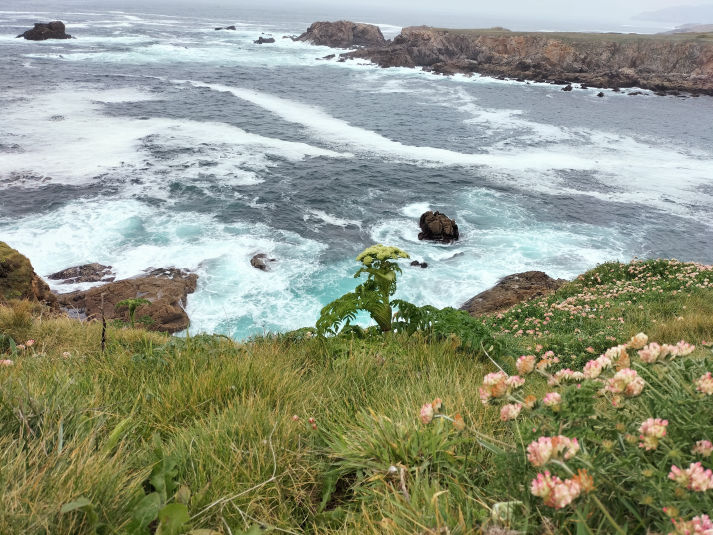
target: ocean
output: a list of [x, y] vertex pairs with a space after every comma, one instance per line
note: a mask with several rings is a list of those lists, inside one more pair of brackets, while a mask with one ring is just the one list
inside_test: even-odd
[[[356, 254], [373, 242], [399, 246], [429, 267], [425, 270], [404, 264], [396, 295], [419, 305], [457, 306], [510, 273], [540, 269], [555, 277], [571, 278], [604, 261], [660, 257], [713, 264], [713, 99], [629, 94], [589, 88], [563, 92], [561, 86], [462, 76], [445, 77], [410, 69], [384, 69], [362, 62], [319, 59], [338, 51], [282, 38], [302, 33], [313, 19], [284, 12], [183, 8], [115, 9], [56, 3], [50, 12], [36, 3], [8, 2], [0, 10], [0, 239], [26, 254], [40, 275], [94, 261], [113, 266], [119, 278], [134, 276], [148, 268], [175, 266], [199, 273], [198, 290], [187, 300], [192, 332], [216, 332], [239, 338], [313, 325], [322, 306], [355, 286]], [[417, 240], [419, 215], [428, 209], [442, 211], [457, 221], [462, 239], [447, 246]], [[73, 40], [34, 42], [14, 38], [36, 21], [64, 20]], [[276, 259], [268, 273], [252, 268], [249, 259], [258, 252]], [[388, 38], [401, 31], [394, 21], [362, 20], [380, 25]], [[276, 37], [276, 44], [253, 44], [260, 35]], [[60, 292], [85, 286], [52, 286]], [[214, 31], [233, 23], [237, 31]]]

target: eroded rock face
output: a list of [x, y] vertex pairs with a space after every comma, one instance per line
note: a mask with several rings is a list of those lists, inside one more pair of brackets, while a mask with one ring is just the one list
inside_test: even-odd
[[112, 266], [107, 266], [97, 263], [92, 263], [83, 265], [70, 267], [52, 274], [47, 277], [48, 279], [62, 281], [63, 284], [106, 282], [113, 282], [115, 278]]
[[53, 308], [57, 306], [56, 298], [47, 284], [35, 272], [29, 259], [5, 243], [0, 241], [0, 302], [6, 301], [10, 299], [26, 299], [43, 303]]
[[461, 306], [461, 310], [465, 310], [473, 316], [504, 311], [520, 303], [538, 297], [551, 294], [568, 281], [561, 279], [553, 279], [543, 272], [539, 271], [530, 271], [507, 276], [498, 282], [494, 287], [479, 294], [469, 300]]
[[640, 87], [657, 91], [685, 91], [702, 94], [713, 94], [713, 38], [700, 39], [677, 36], [651, 36], [631, 34], [557, 34], [514, 32], [491, 30], [443, 30], [426, 27], [409, 27], [403, 29], [400, 35], [383, 45], [373, 46], [348, 53], [343, 57], [368, 59], [383, 67], [417, 67], [445, 74], [464, 73], [478, 73], [491, 76], [565, 84], [576, 81], [594, 87]]
[[196, 290], [198, 276], [183, 269], [166, 268], [153, 270], [142, 276], [117, 281], [87, 290], [57, 295], [59, 304], [72, 316], [90, 319], [100, 319], [102, 314], [102, 293], [104, 315], [107, 320], [116, 319], [129, 320], [127, 307], [116, 310], [116, 304], [123, 300], [141, 298], [149, 300], [150, 304], [137, 307], [134, 320], [139, 321], [146, 317], [151, 318], [146, 322], [147, 329], [173, 333], [186, 329], [189, 325], [189, 319], [184, 309], [188, 295]]
[[313, 44], [338, 48], [350, 48], [367, 46], [372, 47], [386, 45], [386, 41], [379, 27], [372, 25], [347, 21], [327, 22], [323, 21], [313, 23], [306, 32], [299, 36], [296, 40], [309, 42]]
[[53, 21], [48, 23], [35, 23], [34, 28], [30, 29], [19, 35], [16, 37], [37, 41], [51, 39], [69, 39], [73, 37], [66, 33], [64, 23], [60, 21]]
[[445, 243], [449, 243], [459, 239], [459, 231], [456, 222], [444, 214], [437, 212], [428, 211], [420, 216], [419, 224], [421, 231], [418, 236], [418, 240], [424, 240], [439, 241]]

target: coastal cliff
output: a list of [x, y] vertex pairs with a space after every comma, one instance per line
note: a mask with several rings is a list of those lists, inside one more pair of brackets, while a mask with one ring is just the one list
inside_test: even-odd
[[364, 48], [347, 53], [342, 57], [367, 59], [383, 67], [419, 67], [442, 74], [473, 73], [524, 80], [561, 83], [576, 82], [596, 87], [639, 87], [659, 92], [685, 91], [694, 94], [713, 94], [713, 33], [664, 35], [511, 32], [503, 29], [477, 30], [455, 30], [426, 27], [407, 27], [391, 41], [382, 46]]

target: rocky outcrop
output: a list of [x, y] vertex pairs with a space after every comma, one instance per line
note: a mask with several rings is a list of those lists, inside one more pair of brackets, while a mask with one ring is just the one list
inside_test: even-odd
[[233, 25], [229, 25], [231, 26], [221, 27], [215, 27], [214, 29], [217, 31], [223, 30], [227, 30], [236, 31], [236, 27]]
[[261, 36], [256, 40], [255, 39], [254, 44], [270, 44], [275, 43], [275, 38], [270, 37], [266, 38]]
[[54, 308], [58, 305], [56, 298], [47, 284], [35, 272], [28, 258], [9, 246], [5, 242], [0, 242], [0, 302], [4, 302], [10, 299], [25, 299], [40, 302]]
[[477, 73], [499, 77], [565, 84], [577, 81], [593, 87], [640, 87], [657, 91], [682, 91], [713, 95], [713, 35], [645, 35], [631, 34], [531, 33], [496, 30], [445, 30], [426, 27], [408, 27], [392, 41], [380, 46], [372, 46], [345, 54], [343, 57], [367, 59], [383, 67], [421, 67], [425, 70], [446, 74], [461, 73]]
[[188, 295], [196, 290], [198, 276], [185, 270], [173, 268], [151, 270], [143, 276], [117, 281], [87, 290], [57, 295], [59, 304], [72, 316], [89, 319], [99, 319], [102, 315], [102, 301], [104, 315], [107, 320], [116, 319], [128, 321], [128, 311], [126, 307], [116, 308], [117, 303], [124, 300], [142, 298], [147, 299], [150, 303], [137, 308], [135, 314], [136, 321], [146, 318], [147, 329], [172, 333], [186, 329], [189, 325], [189, 319], [184, 309]]
[[93, 263], [71, 267], [52, 274], [47, 277], [49, 279], [59, 281], [63, 284], [88, 283], [105, 282], [113, 282], [115, 278], [112, 266], [107, 266], [97, 263]]
[[498, 282], [494, 287], [475, 296], [462, 305], [461, 309], [466, 311], [473, 316], [504, 311], [522, 302], [552, 293], [568, 281], [561, 279], [553, 279], [543, 272], [539, 271], [529, 271], [507, 276]]
[[445, 243], [449, 243], [459, 239], [459, 231], [456, 222], [444, 214], [437, 212], [428, 211], [420, 216], [419, 224], [421, 231], [418, 236], [418, 240], [424, 240], [439, 241]]
[[66, 33], [64, 23], [60, 21], [54, 21], [47, 23], [35, 23], [34, 27], [17, 36], [17, 38], [25, 38], [23, 39], [38, 41], [50, 39], [70, 39], [73, 37]]
[[378, 26], [360, 23], [355, 23], [348, 21], [339, 21], [335, 22], [315, 22], [306, 31], [295, 40], [309, 42], [313, 44], [339, 48], [370, 47], [384, 46], [387, 42]]
[[265, 253], [258, 253], [251, 258], [250, 262], [253, 267], [260, 270], [269, 272], [270, 268], [268, 263], [277, 261], [273, 258], [269, 258]]

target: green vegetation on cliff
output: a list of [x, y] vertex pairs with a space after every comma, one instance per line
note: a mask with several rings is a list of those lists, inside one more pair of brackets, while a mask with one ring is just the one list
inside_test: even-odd
[[[307, 329], [239, 344], [220, 336], [175, 337], [134, 329], [108, 327], [106, 353], [100, 351], [101, 325], [50, 316], [25, 301], [0, 307], [0, 486], [3, 490], [0, 533], [224, 533], [306, 533], [669, 533], [713, 510], [713, 481], [704, 471], [713, 467], [704, 440], [713, 440], [713, 382], [705, 379], [713, 364], [709, 341], [713, 340], [713, 270], [704, 266], [661, 260], [599, 266], [551, 295], [500, 314], [476, 319], [453, 310], [445, 323], [423, 321], [423, 330], [384, 333], [374, 329], [324, 338]], [[488, 347], [468, 343], [468, 326], [477, 326]], [[433, 336], [434, 324], [455, 334]], [[587, 371], [586, 379], [557, 370]], [[520, 372], [525, 385], [511, 377]], [[653, 341], [668, 349], [656, 352]]]

